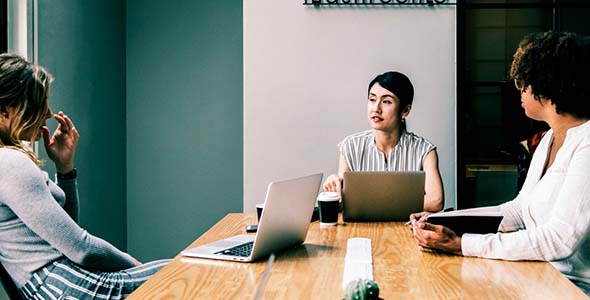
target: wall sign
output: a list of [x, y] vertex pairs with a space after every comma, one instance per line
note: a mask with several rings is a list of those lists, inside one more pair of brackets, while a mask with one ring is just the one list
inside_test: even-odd
[[322, 6], [370, 6], [393, 5], [398, 5], [417, 6], [424, 5], [428, 6], [449, 5], [455, 5], [455, 3], [450, 3], [449, 0], [304, 0], [303, 5], [313, 5], [317, 7]]

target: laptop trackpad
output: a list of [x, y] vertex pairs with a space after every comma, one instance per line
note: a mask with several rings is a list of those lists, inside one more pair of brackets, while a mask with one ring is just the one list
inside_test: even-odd
[[255, 237], [254, 235], [236, 235], [238, 236], [231, 237], [227, 239], [221, 240], [193, 248], [183, 251], [183, 255], [191, 256], [191, 254], [196, 254], [200, 253], [203, 254], [212, 254], [244, 243], [253, 241]]
[[230, 237], [230, 238], [214, 242], [206, 245], [206, 246], [211, 247], [213, 247], [223, 249], [230, 248], [241, 244], [244, 243], [253, 241], [255, 236], [253, 235], [236, 235], [238, 236]]

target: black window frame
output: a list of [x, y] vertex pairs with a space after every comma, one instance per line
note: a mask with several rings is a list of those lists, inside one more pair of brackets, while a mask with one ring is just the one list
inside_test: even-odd
[[460, 209], [468, 208], [472, 207], [473, 199], [470, 199], [473, 191], [469, 188], [466, 175], [466, 166], [474, 161], [467, 154], [469, 140], [467, 132], [467, 122], [466, 117], [468, 104], [469, 90], [475, 86], [500, 86], [503, 82], [482, 82], [470, 81], [467, 75], [468, 62], [467, 61], [467, 33], [466, 22], [468, 10], [479, 9], [524, 9], [528, 8], [537, 9], [541, 8], [551, 10], [552, 18], [551, 30], [560, 31], [561, 8], [590, 8], [590, 1], [578, 0], [548, 0], [536, 2], [520, 2], [518, 3], [499, 0], [497, 2], [479, 3], [475, 1], [465, 0], [457, 0], [456, 9], [457, 15], [456, 42], [457, 68], [456, 73], [457, 87], [456, 94], [457, 98], [456, 111], [457, 115], [456, 122], [456, 135], [457, 139], [456, 150], [456, 172], [457, 176], [456, 181], [456, 206]]
[[7, 51], [8, 47], [8, 34], [7, 21], [8, 17], [7, 10], [7, 0], [0, 0], [0, 53], [3, 53]]

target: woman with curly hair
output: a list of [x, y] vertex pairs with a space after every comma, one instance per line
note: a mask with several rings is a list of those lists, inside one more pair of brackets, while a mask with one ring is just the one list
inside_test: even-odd
[[499, 206], [477, 209], [500, 211], [504, 217], [497, 233], [484, 235], [472, 234], [457, 235], [451, 230], [443, 226], [430, 224], [426, 213], [415, 214], [410, 217], [415, 238], [420, 246], [438, 249], [460, 255], [509, 260], [530, 260], [549, 261], [562, 273], [585, 292], [589, 293], [590, 281], [590, 182], [590, 121], [590, 38], [570, 33], [546, 32], [529, 35], [522, 40], [514, 56], [510, 74], [521, 93], [521, 104], [529, 118], [546, 122], [551, 128], [542, 139], [533, 156], [525, 183], [515, 199]]
[[[29, 62], [19, 56], [11, 54], [0, 54], [0, 262], [12, 279], [25, 299], [123, 299], [169, 261], [163, 260], [142, 264], [128, 254], [121, 251], [106, 241], [92, 235], [78, 225], [79, 206], [74, 156], [79, 134], [71, 119], [64, 113], [53, 114], [48, 105], [48, 92], [52, 77], [45, 69]], [[55, 165], [57, 172], [55, 182], [49, 178], [47, 173], [40, 169], [41, 162], [25, 141], [32, 143], [43, 137], [46, 152]], [[52, 135], [45, 122], [51, 117], [58, 121], [58, 127]]]

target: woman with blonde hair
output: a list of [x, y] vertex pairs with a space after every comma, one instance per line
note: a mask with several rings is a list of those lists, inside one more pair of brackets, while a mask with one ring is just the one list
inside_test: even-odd
[[[53, 78], [45, 69], [13, 54], [0, 54], [0, 262], [5, 268], [25, 299], [123, 299], [169, 261], [163, 260], [142, 264], [128, 254], [121, 251], [109, 243], [90, 234], [77, 224], [79, 211], [78, 193], [76, 181], [77, 174], [73, 164], [77, 142], [80, 136], [72, 120], [64, 113], [53, 114], [48, 105], [48, 91]], [[43, 139], [48, 156], [55, 165], [57, 171], [56, 182], [52, 181], [46, 172], [40, 169], [41, 162], [27, 144]], [[53, 135], [44, 122], [52, 117], [59, 123]]]

